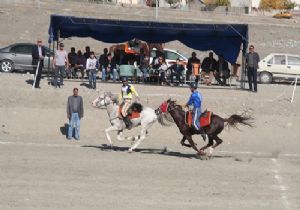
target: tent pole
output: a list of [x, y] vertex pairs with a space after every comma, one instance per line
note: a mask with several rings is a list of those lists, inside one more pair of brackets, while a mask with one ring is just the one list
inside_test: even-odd
[[241, 88], [244, 89], [245, 89], [246, 72], [246, 65], [245, 58], [247, 51], [249, 41], [247, 40], [249, 40], [248, 27], [247, 28], [246, 37], [244, 38], [246, 38], [243, 43], [242, 59], [242, 63], [241, 78]]
[[59, 47], [60, 31], [60, 30], [58, 30], [57, 33], [57, 51]]
[[51, 42], [49, 43], [49, 47], [50, 53], [49, 51], [49, 56], [45, 55], [48, 57], [48, 64], [47, 75], [48, 85], [49, 83], [49, 79], [50, 65], [51, 51]]
[[159, 19], [158, 18], [158, 8], [159, 0], [156, 0], [156, 4], [155, 15], [155, 20]]

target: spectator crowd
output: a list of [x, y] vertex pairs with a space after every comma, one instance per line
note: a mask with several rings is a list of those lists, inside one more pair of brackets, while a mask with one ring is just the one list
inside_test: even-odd
[[89, 79], [89, 88], [96, 89], [96, 80], [101, 78], [102, 82], [111, 81], [115, 82], [121, 80], [120, 66], [125, 65], [131, 65], [134, 71], [131, 79], [138, 82], [150, 83], [154, 83], [162, 85], [181, 86], [187, 82], [201, 82], [209, 86], [212, 85], [213, 78], [222, 86], [226, 85], [226, 81], [230, 76], [230, 72], [229, 65], [222, 55], [218, 55], [218, 60], [214, 59], [214, 55], [211, 51], [208, 56], [201, 62], [194, 51], [188, 61], [189, 62], [184, 61], [179, 58], [173, 63], [167, 63], [164, 53], [157, 50], [156, 55], [152, 58], [145, 54], [143, 49], [141, 49], [139, 54], [127, 54], [123, 51], [119, 49], [115, 49], [114, 52], [109, 52], [108, 48], [104, 48], [103, 52], [98, 58], [93, 51], [91, 51], [89, 46], [85, 46], [85, 53], [80, 50], [76, 51], [77, 50], [72, 46], [69, 53], [65, 52], [63, 43], [60, 43], [59, 48], [55, 53], [53, 65], [54, 71], [54, 86], [59, 87], [63, 86], [63, 80], [65, 77], [69, 79], [82, 79], [86, 78]]

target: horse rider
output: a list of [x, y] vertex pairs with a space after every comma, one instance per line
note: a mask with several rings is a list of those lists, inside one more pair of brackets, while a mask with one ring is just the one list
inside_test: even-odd
[[127, 109], [129, 109], [132, 103], [133, 94], [135, 95], [136, 99], [140, 99], [139, 98], [138, 94], [133, 85], [130, 84], [129, 86], [127, 77], [123, 77], [122, 80], [123, 86], [122, 84], [121, 91], [121, 95], [120, 93], [122, 104], [121, 102], [121, 107], [122, 109], [121, 114], [124, 122], [126, 126], [126, 128], [130, 130], [132, 127], [132, 123], [129, 118], [130, 113], [131, 111]]
[[197, 91], [197, 84], [195, 83], [191, 83], [190, 85], [191, 95], [188, 101], [185, 106], [187, 107], [192, 105], [193, 107], [193, 114], [192, 119], [194, 127], [200, 134], [205, 134], [204, 130], [200, 127], [200, 116], [202, 112], [201, 111], [201, 107], [202, 97], [201, 93]]

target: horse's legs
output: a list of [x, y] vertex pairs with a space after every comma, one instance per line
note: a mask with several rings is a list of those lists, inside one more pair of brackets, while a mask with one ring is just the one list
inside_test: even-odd
[[211, 148], [216, 148], [218, 146], [224, 141], [221, 139], [216, 135], [217, 136], [214, 136], [215, 141], [216, 139], [216, 144]]
[[105, 129], [105, 133], [108, 141], [109, 141], [109, 145], [112, 146], [113, 145], [112, 142], [111, 138], [109, 134], [109, 132], [113, 131], [118, 130], [116, 127], [112, 126], [108, 127], [110, 128]]
[[135, 141], [133, 145], [132, 144], [131, 148], [129, 148], [128, 152], [132, 152], [141, 142], [141, 141], [145, 139], [147, 131], [154, 123], [156, 121], [152, 122], [143, 126], [142, 126], [141, 130], [140, 135], [133, 137], [133, 141]]
[[190, 144], [186, 144], [185, 142], [186, 140], [185, 136], [183, 136], [181, 142], [182, 147], [183, 146], [190, 147], [192, 146]]
[[209, 147], [213, 146], [213, 137], [211, 136], [207, 136], [209, 137], [209, 141], [208, 144], [201, 148], [200, 151], [203, 151]]
[[195, 143], [194, 142], [191, 136], [189, 135], [185, 135], [185, 137], [189, 142], [191, 147], [196, 151], [198, 152], [196, 153], [200, 153], [201, 150], [197, 150], [199, 149], [197, 148]]
[[117, 140], [119, 141], [123, 141], [126, 139], [122, 136], [123, 132], [124, 131], [118, 131]]
[[214, 135], [213, 139], [216, 141], [216, 144], [210, 146], [209, 149], [209, 153], [208, 151], [209, 156], [211, 156], [215, 148], [223, 142], [217, 135]]

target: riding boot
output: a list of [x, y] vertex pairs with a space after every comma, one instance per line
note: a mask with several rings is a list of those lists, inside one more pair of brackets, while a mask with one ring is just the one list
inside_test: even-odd
[[199, 132], [202, 137], [204, 141], [206, 141], [206, 137], [207, 135], [203, 128], [201, 126], [199, 129]]
[[131, 129], [133, 125], [131, 121], [128, 116], [127, 116], [123, 118], [123, 120], [125, 124], [127, 129], [130, 130]]
[[206, 137], [207, 135], [203, 128], [201, 127], [198, 129], [194, 128], [198, 131], [196, 132], [201, 135], [204, 141], [206, 141]]

